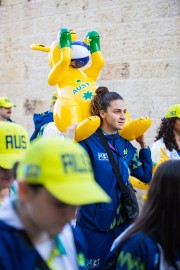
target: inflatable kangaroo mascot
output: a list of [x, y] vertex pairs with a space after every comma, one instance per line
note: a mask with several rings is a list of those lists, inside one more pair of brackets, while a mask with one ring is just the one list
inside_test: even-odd
[[[101, 52], [100, 45], [100, 39], [99, 34], [95, 31], [88, 32], [83, 41], [76, 41], [76, 34], [73, 30], [69, 30], [63, 27], [59, 32], [57, 40], [52, 43], [50, 47], [39, 44], [34, 44], [30, 47], [34, 50], [44, 51], [49, 53], [49, 62], [51, 69], [48, 78], [49, 85], [53, 86], [57, 85], [58, 98], [55, 104], [54, 111], [54, 118], [55, 124], [60, 131], [64, 133], [70, 125], [76, 123], [77, 125], [75, 133], [75, 140], [80, 141], [85, 139], [93, 134], [100, 125], [100, 118], [97, 116], [90, 116], [90, 102], [97, 88], [96, 81], [101, 70], [104, 65], [104, 59]], [[143, 117], [130, 122], [129, 114], [127, 112], [127, 121], [123, 129], [119, 132], [121, 136], [128, 140], [132, 140], [140, 136], [148, 129], [151, 124], [151, 119]], [[87, 67], [88, 62], [92, 63]]]

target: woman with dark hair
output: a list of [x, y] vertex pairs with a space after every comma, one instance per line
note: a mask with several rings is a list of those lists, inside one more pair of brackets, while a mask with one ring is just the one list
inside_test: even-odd
[[[89, 155], [91, 160], [96, 180], [99, 185], [108, 193], [112, 200], [110, 204], [92, 204], [78, 209], [77, 216], [77, 226], [81, 228], [86, 238], [89, 250], [88, 255], [87, 266], [91, 269], [102, 269], [103, 265], [114, 239], [124, 231], [131, 223], [126, 218], [122, 209], [121, 198], [121, 191], [118, 185], [116, 177], [113, 170], [104, 146], [97, 132], [96, 132], [85, 140], [79, 143], [85, 148]], [[122, 129], [125, 123], [126, 117], [126, 106], [122, 97], [117, 92], [109, 92], [108, 88], [104, 87], [100, 87], [96, 90], [96, 94], [91, 101], [91, 115], [98, 115], [101, 119], [101, 124], [100, 128], [105, 136], [122, 176], [124, 184], [126, 185], [130, 184], [129, 179], [130, 174], [144, 182], [148, 183], [151, 179], [152, 173], [152, 163], [150, 149], [146, 144], [143, 136], [136, 138], [141, 147], [139, 154], [136, 148], [128, 141], [124, 139], [119, 135], [118, 130]]]
[[125, 234], [122, 238], [118, 247], [117, 248], [117, 254], [118, 254], [115, 267], [110, 269], [123, 270], [129, 270], [134, 269], [139, 270], [147, 269], [145, 270], [155, 269], [167, 270], [180, 269], [180, 193], [180, 160], [170, 160], [160, 165], [155, 173], [151, 182], [147, 200], [144, 206], [141, 214], [134, 224]]
[[155, 167], [157, 163], [161, 163], [165, 160], [170, 159], [180, 159], [180, 104], [175, 104], [170, 107], [167, 112], [164, 118], [162, 118], [160, 126], [158, 130], [158, 134], [157, 135], [151, 149], [152, 155], [153, 164]]

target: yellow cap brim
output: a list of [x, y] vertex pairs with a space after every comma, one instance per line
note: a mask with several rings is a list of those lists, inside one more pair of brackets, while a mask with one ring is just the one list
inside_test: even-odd
[[23, 155], [24, 154], [0, 154], [0, 167], [4, 168], [5, 169], [12, 169], [15, 162], [20, 161], [22, 159]]
[[47, 190], [55, 197], [59, 200], [67, 204], [74, 205], [81, 205], [95, 203], [101, 202], [105, 202], [107, 203], [111, 201], [111, 199], [95, 181], [83, 181], [85, 182], [79, 181], [68, 181], [70, 182], [66, 182], [59, 184], [53, 184], [51, 183], [50, 185], [46, 184], [44, 185]]
[[16, 107], [17, 106], [13, 103], [8, 103], [3, 106], [3, 107], [7, 109], [12, 107]]

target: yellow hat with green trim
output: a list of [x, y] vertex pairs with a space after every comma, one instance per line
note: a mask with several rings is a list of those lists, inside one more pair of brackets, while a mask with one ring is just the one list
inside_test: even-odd
[[70, 205], [80, 205], [98, 202], [109, 202], [110, 198], [95, 181], [89, 157], [85, 150], [77, 143], [67, 139], [65, 140], [58, 137], [41, 137], [33, 141], [31, 145], [25, 154], [17, 169], [17, 177], [19, 181], [25, 181], [30, 184], [42, 184], [54, 197], [63, 202]]
[[166, 113], [165, 118], [171, 118], [176, 117], [180, 118], [180, 104], [175, 104], [171, 106]]
[[15, 107], [17, 106], [12, 102], [10, 101], [11, 100], [6, 97], [0, 97], [0, 107], [8, 108]]
[[25, 152], [29, 145], [29, 137], [26, 131], [21, 125], [6, 121], [0, 121], [0, 167], [4, 168], [5, 169], [11, 169], [16, 161], [19, 161]]

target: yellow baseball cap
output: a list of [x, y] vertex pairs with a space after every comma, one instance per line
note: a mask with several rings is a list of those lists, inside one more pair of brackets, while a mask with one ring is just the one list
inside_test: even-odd
[[29, 145], [29, 137], [26, 131], [21, 125], [6, 121], [0, 121], [0, 167], [7, 169], [11, 169], [16, 161], [19, 161]]
[[74, 205], [80, 205], [98, 202], [109, 202], [110, 198], [95, 181], [90, 160], [86, 152], [79, 144], [68, 139], [64, 140], [58, 137], [40, 137], [33, 141], [23, 158], [20, 162], [17, 171], [17, 177], [19, 181], [25, 181], [31, 184], [41, 184], [55, 197], [59, 200], [67, 204]]
[[8, 108], [15, 107], [16, 107], [16, 105], [10, 101], [11, 100], [6, 97], [0, 97], [0, 107]]
[[171, 106], [166, 113], [165, 118], [171, 118], [176, 117], [180, 118], [180, 104], [175, 104]]

